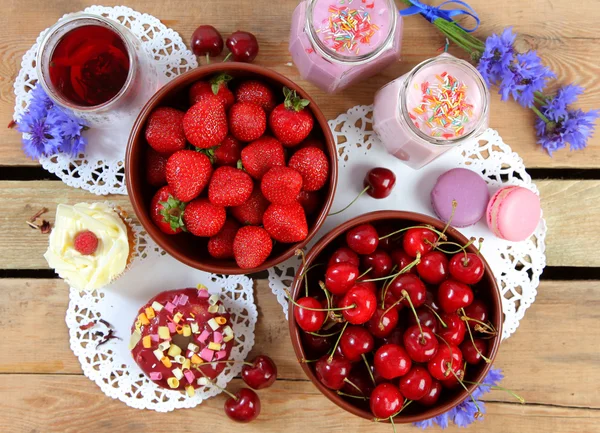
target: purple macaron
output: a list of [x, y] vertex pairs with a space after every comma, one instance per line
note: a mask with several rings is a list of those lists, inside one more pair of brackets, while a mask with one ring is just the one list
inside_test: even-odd
[[[455, 168], [446, 172], [439, 177], [431, 193], [431, 200], [434, 211], [441, 221], [448, 222], [452, 217], [451, 225], [457, 227], [466, 227], [477, 223], [485, 214], [490, 197], [487, 185], [480, 175], [470, 170], [462, 168]], [[452, 204], [455, 200], [457, 203], [453, 218], [452, 215]]]

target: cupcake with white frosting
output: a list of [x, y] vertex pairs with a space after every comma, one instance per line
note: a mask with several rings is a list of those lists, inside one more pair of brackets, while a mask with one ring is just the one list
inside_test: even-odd
[[57, 274], [67, 282], [70, 286], [79, 290], [94, 290], [109, 284], [123, 273], [132, 260], [135, 249], [135, 235], [131, 226], [126, 222], [124, 212], [106, 203], [80, 203], [75, 205], [60, 204], [57, 208], [55, 224], [49, 238], [49, 246], [44, 256], [50, 267], [54, 268]]

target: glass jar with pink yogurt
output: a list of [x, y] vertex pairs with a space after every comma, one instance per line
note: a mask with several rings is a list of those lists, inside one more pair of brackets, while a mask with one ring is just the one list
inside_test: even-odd
[[303, 78], [317, 86], [325, 92], [332, 93], [343, 89], [354, 83], [374, 75], [400, 58], [402, 31], [402, 20], [393, 0], [304, 0], [298, 5], [293, 14], [289, 48], [293, 61]]
[[375, 94], [373, 113], [373, 128], [389, 152], [413, 168], [419, 169], [452, 148], [468, 140], [474, 139], [488, 127], [489, 119], [489, 91], [480, 73], [470, 63], [447, 54], [443, 54], [437, 57], [424, 61], [408, 73], [387, 84]]

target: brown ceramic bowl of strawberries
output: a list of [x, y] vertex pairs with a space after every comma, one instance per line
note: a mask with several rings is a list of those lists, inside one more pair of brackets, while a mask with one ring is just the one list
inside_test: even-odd
[[290, 334], [295, 353], [306, 375], [326, 397], [345, 410], [362, 418], [401, 423], [418, 422], [438, 416], [463, 402], [485, 377], [497, 353], [502, 332], [501, 296], [491, 270], [474, 244], [455, 229], [434, 218], [416, 213], [397, 211], [379, 211], [357, 217], [335, 228], [316, 243], [307, 254], [292, 286], [289, 320]]
[[201, 67], [177, 77], [158, 91], [141, 111], [132, 129], [127, 149], [125, 170], [128, 193], [139, 221], [157, 244], [178, 260], [197, 269], [220, 274], [237, 274], [259, 272], [284, 261], [305, 245], [320, 228], [332, 204], [337, 177], [337, 161], [333, 137], [324, 116], [306, 92], [284, 76], [263, 67], [244, 63], [221, 63]]

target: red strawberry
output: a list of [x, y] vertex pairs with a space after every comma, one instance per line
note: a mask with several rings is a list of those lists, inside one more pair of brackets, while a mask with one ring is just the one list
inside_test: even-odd
[[261, 190], [264, 197], [272, 203], [280, 204], [284, 205], [294, 203], [302, 187], [302, 177], [298, 171], [288, 167], [273, 167], [263, 177], [261, 181]]
[[226, 219], [226, 212], [224, 207], [213, 204], [206, 198], [199, 198], [188, 203], [183, 215], [183, 220], [187, 230], [195, 236], [208, 237], [216, 235], [222, 228]]
[[271, 252], [272, 248], [272, 240], [266, 230], [260, 227], [252, 226], [246, 226], [239, 229], [235, 237], [233, 247], [234, 255], [237, 265], [243, 269], [249, 269], [258, 267], [267, 259]]
[[169, 185], [174, 196], [180, 200], [185, 202], [189, 202], [198, 196], [209, 182], [212, 172], [212, 166], [209, 159], [205, 154], [191, 150], [181, 150], [170, 156], [167, 162], [166, 169], [166, 177]]
[[153, 186], [158, 187], [165, 185], [167, 183], [166, 178], [166, 165], [168, 157], [155, 151], [153, 148], [148, 148], [146, 154], [146, 179], [149, 184]]
[[211, 203], [223, 206], [238, 206], [244, 203], [251, 195], [253, 187], [253, 182], [249, 175], [243, 171], [234, 167], [222, 166], [215, 170], [210, 181], [208, 192], [208, 197]]
[[150, 214], [151, 218], [161, 231], [167, 234], [176, 234], [186, 229], [182, 218], [186, 204], [176, 199], [171, 192], [171, 188], [167, 185], [158, 190], [152, 198], [150, 208]]
[[285, 166], [285, 158], [284, 149], [280, 142], [272, 137], [264, 136], [252, 142], [241, 151], [241, 159], [244, 169], [255, 179], [260, 180], [269, 169], [276, 166]]
[[285, 147], [292, 147], [297, 145], [303, 141], [309, 134], [312, 130], [314, 121], [312, 115], [305, 107], [309, 104], [309, 100], [298, 98], [296, 92], [284, 87], [285, 102], [277, 106], [271, 113], [269, 119], [269, 124], [274, 135]]
[[158, 152], [168, 154], [184, 149], [186, 142], [186, 138], [183, 127], [183, 121], [185, 113], [175, 109], [167, 107], [159, 107], [150, 114], [146, 127], [145, 134], [146, 140], [150, 146]]
[[242, 83], [238, 88], [235, 94], [235, 97], [238, 102], [246, 102], [253, 103], [260, 106], [268, 113], [272, 111], [276, 104], [275, 96], [270, 88], [265, 84], [259, 81], [254, 80], [250, 80]]
[[263, 217], [263, 225], [272, 238], [279, 242], [288, 243], [292, 243], [299, 242], [307, 238], [308, 232], [307, 222], [304, 211], [301, 205], [297, 203], [287, 205], [271, 204], [267, 209]]
[[233, 245], [236, 234], [240, 226], [238, 222], [232, 219], [226, 219], [226, 220], [220, 232], [210, 238], [208, 242], [208, 251], [211, 256], [218, 259], [226, 259], [233, 258]]
[[236, 102], [231, 108], [229, 112], [229, 126], [231, 130], [231, 134], [236, 138], [245, 142], [249, 142], [260, 138], [264, 133], [266, 129], [266, 115], [264, 110], [259, 106], [251, 103], [243, 102]]
[[297, 151], [290, 159], [288, 165], [299, 172], [302, 176], [303, 180], [303, 189], [307, 191], [315, 191], [321, 189], [327, 182], [329, 174], [329, 162], [327, 157], [323, 151], [315, 147], [307, 147]]
[[215, 166], [231, 166], [235, 167], [240, 159], [242, 144], [236, 139], [230, 135], [227, 135], [220, 145], [215, 148], [212, 152], [212, 155]]
[[183, 119], [183, 127], [187, 140], [193, 145], [199, 148], [206, 149], [214, 146], [220, 143], [226, 136], [228, 131], [227, 120], [225, 109], [220, 98], [214, 95], [207, 95], [189, 109]]
[[261, 225], [262, 221], [263, 215], [270, 203], [262, 194], [258, 185], [256, 185], [251, 195], [246, 202], [239, 206], [233, 207], [231, 209], [231, 214], [241, 223], [245, 225]]
[[306, 214], [306, 215], [310, 215], [314, 213], [318, 209], [320, 204], [320, 200], [319, 196], [317, 192], [309, 191], [303, 191], [298, 194], [297, 199], [298, 203], [302, 206]]
[[97, 249], [98, 245], [98, 238], [92, 231], [88, 230], [84, 230], [77, 233], [73, 240], [73, 244], [76, 251], [83, 255], [90, 255], [94, 254]]
[[190, 105], [193, 105], [202, 100], [207, 95], [215, 95], [220, 98], [226, 110], [234, 104], [234, 96], [227, 84], [233, 77], [223, 73], [216, 76], [209, 81], [198, 81], [190, 88], [189, 95]]

